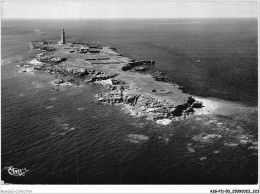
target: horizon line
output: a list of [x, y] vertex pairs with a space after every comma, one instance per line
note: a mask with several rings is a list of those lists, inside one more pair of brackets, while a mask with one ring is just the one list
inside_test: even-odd
[[253, 16], [255, 17], [172, 17], [152, 18], [148, 17], [132, 18], [125, 17], [127, 18], [95, 18], [94, 17], [92, 18], [3, 18], [2, 16], [1, 20], [9, 19], [24, 20], [33, 20], [42, 19], [53, 20], [57, 20], [78, 19], [76, 20], [80, 19], [91, 20], [93, 19], [98, 20], [109, 20], [126, 19], [258, 19], [258, 16]]

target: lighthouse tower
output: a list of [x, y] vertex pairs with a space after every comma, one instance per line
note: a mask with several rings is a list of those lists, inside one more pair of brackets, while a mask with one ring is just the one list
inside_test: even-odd
[[61, 44], [65, 44], [65, 33], [64, 28], [61, 33]]

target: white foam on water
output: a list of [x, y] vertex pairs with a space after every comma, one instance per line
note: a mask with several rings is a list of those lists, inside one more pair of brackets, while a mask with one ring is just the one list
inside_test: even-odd
[[41, 62], [36, 59], [33, 59], [30, 61], [27, 62], [34, 65], [41, 64], [43, 63]]
[[124, 110], [124, 111], [132, 116], [138, 117], [136, 113], [132, 108], [130, 105], [126, 104], [125, 105], [125, 106], [121, 108]]
[[45, 109], [51, 109], [55, 106], [53, 105], [49, 105], [51, 106], [46, 106]]
[[238, 146], [238, 143], [224, 143], [224, 146], [234, 147]]
[[157, 120], [156, 123], [159, 124], [164, 125], [168, 125], [173, 122], [171, 121], [173, 120], [168, 119], [159, 119], [161, 120]]
[[87, 108], [83, 107], [76, 108], [80, 111], [85, 110]]
[[206, 160], [207, 158], [207, 156], [202, 156], [204, 157], [200, 157], [199, 160]]
[[55, 101], [57, 99], [54, 97], [48, 99], [51, 101]]
[[127, 135], [128, 138], [124, 140], [131, 142], [132, 143], [137, 143], [135, 144], [139, 143], [143, 143], [149, 140], [149, 137], [144, 135], [136, 134], [131, 134]]
[[20, 71], [17, 72], [21, 73], [34, 73], [34, 69], [32, 68], [21, 68]]
[[200, 101], [202, 102], [204, 107], [196, 109], [194, 109], [195, 111], [194, 115], [202, 115], [213, 114], [224, 115], [228, 116], [234, 114], [236, 114], [240, 112], [245, 110], [249, 110], [249, 108], [239, 103], [223, 100], [215, 98], [204, 98], [196, 96], [194, 96], [195, 100]]
[[104, 80], [98, 81], [99, 84], [106, 85], [113, 85], [112, 82], [112, 80], [110, 79], [106, 79], [108, 80]]
[[69, 128], [69, 131], [74, 131], [75, 129], [76, 128], [73, 127]]
[[188, 151], [188, 152], [193, 153], [195, 152], [195, 149], [190, 147], [187, 147]]

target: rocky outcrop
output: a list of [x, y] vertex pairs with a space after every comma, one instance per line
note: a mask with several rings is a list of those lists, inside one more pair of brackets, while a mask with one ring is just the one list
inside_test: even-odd
[[192, 108], [202, 108], [203, 107], [203, 103], [198, 101], [197, 101], [192, 104]]
[[37, 49], [50, 52], [55, 51], [55, 47], [54, 49], [51, 45], [53, 43], [49, 42], [45, 41], [46, 42], [33, 41], [30, 45], [31, 48], [36, 49]]
[[[155, 64], [155, 61], [153, 60], [143, 60], [137, 61], [133, 60], [133, 61], [126, 64], [122, 67], [122, 70], [125, 71], [130, 70], [134, 67], [142, 65], [151, 65]], [[147, 67], [141, 67], [140, 66], [139, 71], [144, 71], [148, 69]]]
[[[131, 84], [126, 82], [122, 80], [115, 79], [118, 74], [116, 73], [107, 73], [103, 72], [93, 69], [89, 69], [63, 66], [56, 63], [57, 60], [55, 58], [54, 63], [49, 64], [45, 63], [35, 66], [35, 69], [40, 70], [44, 70], [51, 74], [55, 74], [64, 77], [72, 75], [87, 81], [89, 83], [101, 83], [99, 81], [110, 80], [107, 85], [109, 92], [102, 94], [97, 94], [96, 98], [98, 102], [113, 104], [123, 104], [128, 105], [130, 111], [134, 114], [143, 117], [145, 117], [150, 120], [174, 119], [179, 117], [184, 118], [188, 115], [194, 113], [194, 108], [201, 108], [203, 103], [195, 101], [195, 98], [189, 97], [186, 103], [180, 105], [176, 105], [172, 102], [159, 100], [157, 97], [149, 93], [138, 93]], [[166, 81], [166, 74], [158, 70], [153, 73], [153, 77], [157, 80], [162, 81]], [[79, 85], [80, 80], [71, 79], [70, 76], [68, 80], [60, 79], [53, 83], [58, 85], [68, 82], [77, 85]], [[152, 92], [158, 92], [154, 89]]]
[[140, 65], [142, 65], [142, 63], [141, 62], [130, 62], [126, 64], [121, 68], [123, 71], [131, 70], [133, 67]]
[[187, 93], [189, 92], [185, 89], [183, 88], [185, 87], [179, 86], [178, 89], [180, 89], [183, 93]]
[[82, 77], [86, 76], [90, 74], [88, 70], [83, 68], [79, 68], [81, 69], [74, 69], [72, 72], [75, 76]]
[[51, 62], [58, 63], [65, 61], [66, 61], [66, 58], [52, 57], [50, 60]]
[[49, 57], [45, 56], [47, 57], [41, 57], [38, 59], [39, 61], [44, 63], [53, 64], [54, 63], [55, 64], [60, 63], [67, 60], [65, 59], [67, 58], [53, 57]]
[[99, 72], [101, 73], [96, 74], [88, 80], [86, 81], [89, 82], [93, 82], [91, 83], [98, 81], [105, 80], [116, 77], [118, 74], [114, 73], [106, 74]]
[[134, 88], [131, 84], [124, 82], [119, 82], [118, 80], [111, 83], [114, 83], [108, 87], [109, 92], [105, 94], [97, 94], [96, 97], [97, 101], [104, 103], [115, 104], [124, 104], [128, 105], [129, 111], [138, 116], [145, 117], [150, 120], [173, 119], [180, 117], [184, 118], [188, 115], [194, 113], [194, 108], [191, 108], [196, 101], [193, 97], [189, 97], [186, 103], [181, 105], [176, 105], [172, 102], [164, 100], [160, 100], [151, 94], [149, 93], [140, 93], [136, 92], [133, 88]]
[[168, 79], [167, 78], [166, 73], [159, 70], [155, 70], [152, 74], [152, 77], [157, 81], [162, 81], [167, 82]]
[[[84, 82], [85, 80], [85, 78], [88, 83], [94, 83], [98, 81], [110, 79], [115, 77], [119, 74], [115, 73], [106, 73], [96, 70], [93, 69], [89, 70], [85, 68], [69, 67], [64, 66], [56, 64], [51, 64], [53, 63], [47, 64], [49, 63], [42, 63], [44, 64], [37, 65], [33, 68], [36, 70], [40, 70], [45, 71], [50, 74], [54, 74], [61, 77], [68, 77], [69, 82], [74, 83], [78, 86], [79, 80], [77, 80], [71, 79], [71, 76], [78, 77], [79, 79], [83, 79]], [[114, 80], [113, 82], [116, 83], [116, 82], [121, 83], [123, 82]]]
[[191, 106], [192, 105], [195, 103], [195, 99], [194, 98], [190, 96], [187, 101], [187, 104]]
[[57, 79], [59, 80], [54, 80], [53, 83], [59, 85], [57, 84], [61, 84], [65, 82], [63, 79]]
[[[191, 96], [187, 99], [187, 95], [183, 96], [184, 101], [178, 101], [180, 102], [185, 102], [181, 104], [176, 104], [176, 102], [168, 98], [160, 98], [168, 95], [172, 95], [174, 92], [166, 90], [163, 88], [150, 89], [150, 91], [142, 90], [137, 90], [137, 88], [134, 84], [122, 79], [118, 79], [120, 71], [116, 71], [104, 72], [108, 69], [104, 68], [103, 70], [80, 68], [75, 65], [69, 65], [68, 62], [64, 63], [67, 59], [63, 57], [57, 57], [57, 53], [51, 53], [51, 51], [47, 51], [38, 55], [38, 59], [36, 59], [42, 63], [35, 63], [34, 69], [44, 71], [50, 74], [54, 74], [58, 79], [53, 81], [52, 83], [58, 86], [72, 85], [77, 85], [89, 83], [104, 84], [107, 88], [109, 92], [98, 94], [95, 97], [98, 102], [104, 103], [108, 103], [112, 105], [125, 105], [132, 114], [152, 120], [156, 121], [156, 123], [168, 124], [172, 122], [172, 120], [184, 119], [189, 115], [194, 113], [194, 109], [202, 107], [202, 103], [197, 101]], [[135, 61], [133, 60], [122, 67], [123, 72], [139, 65], [153, 65], [155, 61]], [[157, 81], [167, 82], [168, 80], [166, 73], [156, 69], [152, 74], [152, 77]], [[53, 47], [52, 43], [48, 42], [36, 42], [32, 44], [34, 48], [38, 48], [41, 49], [45, 47]], [[134, 69], [138, 71], [147, 71], [147, 67], [142, 66]], [[83, 45], [79, 45], [71, 43], [66, 43], [76, 48]], [[151, 70], [153, 67], [149, 67]], [[79, 66], [84, 67], [83, 65]], [[111, 73], [116, 72], [118, 73]]]

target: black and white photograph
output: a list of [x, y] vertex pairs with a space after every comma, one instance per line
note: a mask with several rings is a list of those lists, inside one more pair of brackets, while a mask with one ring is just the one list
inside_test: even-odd
[[[231, 0], [210, 1], [202, 0], [143, 0], [139, 1], [123, 0], [62, 0], [58, 1], [46, 0], [39, 1], [27, 0], [2, 0], [1, 5], [1, 193], [18, 193], [13, 187], [23, 187], [22, 193], [39, 193], [44, 191], [33, 186], [71, 186], [75, 188], [82, 186], [94, 186], [98, 189], [107, 186], [105, 190], [77, 190], [77, 193], [83, 192], [102, 193], [111, 192], [112, 186], [125, 186], [120, 192], [131, 193], [144, 191], [139, 189], [131, 190], [134, 186], [151, 188], [145, 192], [184, 193], [259, 193], [258, 170], [258, 23], [259, 1]], [[206, 190], [193, 189], [188, 192], [187, 187], [207, 186]], [[170, 185], [171, 190], [163, 190]], [[63, 193], [73, 191], [63, 189]]]

